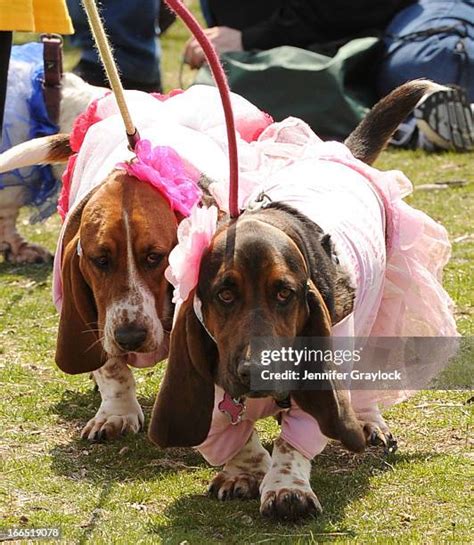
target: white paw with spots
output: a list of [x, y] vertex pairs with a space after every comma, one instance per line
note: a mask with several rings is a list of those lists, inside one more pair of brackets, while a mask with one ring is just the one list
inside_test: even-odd
[[81, 437], [91, 441], [95, 441], [114, 438], [127, 433], [137, 433], [143, 428], [144, 420], [144, 414], [138, 402], [134, 399], [129, 399], [124, 402], [108, 402], [102, 403], [95, 417], [90, 420], [82, 430]]
[[260, 484], [264, 476], [271, 466], [271, 457], [267, 450], [262, 447], [257, 434], [254, 430], [252, 435], [244, 447], [236, 456], [226, 463], [222, 471], [217, 474], [210, 483], [209, 489], [209, 493], [218, 499], [222, 501], [238, 498], [239, 499], [250, 499], [258, 497]]
[[261, 497], [260, 511], [262, 515], [279, 520], [297, 520], [309, 515], [316, 515], [322, 511], [321, 505], [310, 484], [311, 462], [281, 438], [275, 441], [272, 457], [272, 465], [269, 472], [265, 476], [260, 487]]

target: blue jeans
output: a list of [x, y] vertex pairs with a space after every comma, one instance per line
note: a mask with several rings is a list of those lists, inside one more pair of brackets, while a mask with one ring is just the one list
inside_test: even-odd
[[[160, 62], [161, 50], [157, 34], [156, 21], [159, 10], [160, 0], [101, 0], [101, 11], [106, 31], [114, 48], [114, 56], [123, 77], [133, 81], [150, 84], [160, 81]], [[74, 45], [82, 49], [81, 60], [98, 65], [100, 62], [90, 32], [86, 16], [80, 0], [67, 0], [68, 8], [76, 31], [71, 40]]]
[[200, 0], [200, 5], [202, 13], [208, 27], [212, 27], [215, 26], [215, 22], [213, 19], [212, 14], [209, 7], [209, 3], [208, 0]]
[[385, 95], [394, 88], [409, 80], [422, 77], [428, 78], [442, 84], [457, 84], [463, 86], [467, 91], [470, 101], [474, 103], [474, 0], [419, 0], [419, 2], [406, 8], [395, 17], [386, 30], [385, 42], [386, 54], [380, 68], [378, 79], [378, 90], [380, 95]]

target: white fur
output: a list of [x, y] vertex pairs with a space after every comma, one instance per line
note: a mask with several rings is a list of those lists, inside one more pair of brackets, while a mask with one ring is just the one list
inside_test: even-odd
[[254, 431], [244, 447], [230, 460], [225, 465], [223, 469], [213, 480], [210, 485], [210, 491], [220, 500], [225, 500], [233, 497], [246, 498], [253, 498], [258, 491], [258, 488], [264, 476], [270, 468], [271, 464], [271, 458], [269, 453], [261, 444], [257, 432]]
[[101, 394], [102, 402], [94, 418], [89, 421], [82, 431], [81, 437], [91, 440], [100, 439], [103, 432], [109, 438], [126, 432], [137, 433], [144, 424], [144, 416], [142, 410], [136, 398], [135, 382], [132, 373], [123, 358], [116, 358], [112, 357], [99, 370], [92, 372]]
[[261, 505], [260, 510], [262, 514], [268, 514], [267, 509], [278, 509], [274, 504], [278, 505], [280, 492], [284, 495], [290, 493], [293, 497], [292, 501], [298, 502], [298, 496], [303, 502], [312, 503], [316, 511], [322, 512], [321, 505], [317, 497], [311, 488], [310, 482], [311, 466], [311, 461], [305, 457], [290, 445], [280, 438], [275, 441], [272, 456], [272, 464], [270, 469], [264, 478], [260, 486], [261, 498]]
[[142, 348], [142, 352], [151, 352], [157, 350], [163, 341], [164, 333], [162, 324], [157, 315], [153, 294], [141, 280], [137, 269], [133, 252], [133, 244], [128, 215], [124, 210], [123, 217], [126, 232], [128, 292], [120, 299], [112, 302], [106, 310], [106, 318], [104, 330], [104, 348], [107, 353], [118, 355], [121, 351], [116, 345], [114, 339], [114, 333], [117, 327], [131, 323], [137, 323], [149, 332]]
[[38, 138], [24, 142], [0, 154], [0, 173], [4, 173], [16, 169], [21, 168], [35, 164], [46, 164], [50, 150], [51, 136], [45, 136], [47, 137]]
[[[32, 263], [39, 259], [46, 260], [52, 259], [51, 254], [39, 246], [27, 243], [18, 233], [16, 227], [16, 219], [25, 199], [25, 191], [20, 185], [0, 190], [0, 252], [9, 251], [9, 260], [14, 263]], [[72, 129], [75, 118], [84, 111], [92, 100], [104, 94], [106, 90], [88, 84], [73, 74], [67, 73], [63, 75], [62, 82], [59, 127], [59, 133], [69, 133]], [[14, 169], [25, 167], [35, 164], [45, 164], [50, 148], [51, 137], [44, 137], [21, 143], [0, 155], [0, 173], [4, 173]], [[56, 178], [60, 178], [64, 169], [63, 165], [53, 166], [53, 172]], [[12, 223], [11, 218], [15, 218]]]

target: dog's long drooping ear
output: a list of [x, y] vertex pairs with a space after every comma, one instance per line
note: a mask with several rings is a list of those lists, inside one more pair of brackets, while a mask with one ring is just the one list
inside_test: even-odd
[[96, 191], [93, 191], [81, 202], [68, 220], [63, 239], [62, 280], [62, 285], [63, 296], [55, 358], [58, 367], [66, 373], [73, 374], [88, 372], [98, 369], [105, 363], [106, 357], [99, 340], [97, 320], [97, 312], [92, 292], [85, 280], [80, 268], [78, 251], [79, 233], [82, 212], [90, 197]]
[[63, 300], [60, 318], [56, 352], [56, 363], [61, 370], [70, 374], [75, 374], [94, 371], [103, 365], [106, 359], [98, 336], [97, 313], [92, 293], [81, 272], [77, 253], [78, 235], [69, 242], [65, 250], [62, 269], [63, 289]]
[[436, 91], [447, 88], [424, 78], [405, 83], [394, 90], [375, 105], [345, 141], [346, 145], [355, 157], [369, 165], [373, 163], [386, 146], [390, 138], [397, 128], [413, 110], [422, 98]]
[[16, 169], [34, 165], [65, 163], [73, 153], [70, 146], [70, 136], [66, 134], [55, 135], [32, 139], [11, 148], [0, 155], [0, 173], [4, 173]]
[[[300, 390], [292, 392], [292, 396], [299, 407], [317, 420], [321, 430], [326, 436], [340, 441], [351, 451], [360, 452], [364, 450], [366, 441], [362, 428], [352, 408], [348, 392], [338, 387], [337, 381], [324, 381], [319, 390]], [[321, 295], [311, 281], [308, 293], [308, 302], [310, 313], [305, 329], [302, 333], [302, 337], [311, 337], [330, 340], [331, 328], [331, 321], [328, 311]], [[330, 347], [329, 341], [327, 347]]]
[[214, 382], [212, 374], [213, 367], [217, 364], [217, 348], [197, 318], [193, 308], [194, 292], [191, 292], [186, 302], [182, 305], [172, 331], [169, 355], [165, 375], [154, 406], [148, 434], [151, 440], [160, 447], [180, 447], [197, 446], [205, 440], [210, 428], [214, 403]]

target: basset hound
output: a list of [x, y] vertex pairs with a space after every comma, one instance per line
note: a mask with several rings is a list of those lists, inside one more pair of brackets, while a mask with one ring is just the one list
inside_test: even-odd
[[[128, 105], [141, 136], [140, 149], [136, 154], [130, 150], [113, 95], [107, 95], [94, 102], [75, 122], [71, 135], [59, 135], [33, 140], [15, 147], [0, 155], [0, 172], [35, 164], [56, 164], [68, 161], [59, 207], [64, 219], [54, 263], [54, 301], [60, 314], [55, 363], [66, 373], [92, 373], [102, 398], [99, 410], [82, 431], [82, 437], [91, 440], [112, 438], [126, 432], [138, 432], [144, 421], [143, 412], [136, 398], [135, 383], [131, 368], [152, 366], [166, 357], [174, 307], [171, 300], [172, 289], [164, 275], [170, 252], [176, 244], [178, 225], [186, 213], [186, 206], [200, 198], [207, 178], [220, 179], [227, 172], [227, 158], [217, 139], [223, 132], [224, 120], [217, 91], [209, 87], [197, 86], [185, 92], [173, 93], [168, 97], [150, 95], [136, 91], [126, 91]], [[269, 122], [267, 117], [239, 96], [232, 96], [237, 113], [237, 128], [242, 138], [249, 138]]]
[[[260, 512], [266, 516], [292, 520], [321, 511], [321, 505], [310, 484], [311, 459], [323, 450], [329, 437], [339, 441], [351, 451], [362, 452], [367, 444], [382, 443], [391, 450], [396, 445], [380, 413], [376, 398], [339, 388], [334, 380], [317, 390], [269, 391], [251, 389], [251, 373], [262, 364], [253, 349], [252, 339], [264, 337], [268, 350], [279, 348], [280, 339], [315, 338], [322, 340], [337, 336], [400, 335], [399, 326], [418, 323], [432, 327], [432, 335], [440, 334], [439, 322], [454, 336], [456, 329], [448, 297], [441, 288], [429, 256], [423, 256], [423, 232], [435, 233], [440, 248], [449, 245], [444, 229], [422, 213], [412, 209], [402, 201], [398, 187], [401, 173], [382, 173], [368, 166], [374, 161], [396, 127], [433, 85], [423, 80], [404, 85], [378, 103], [344, 144], [321, 142], [307, 126], [297, 120], [288, 120], [268, 126], [254, 147], [256, 165], [265, 165], [265, 180], [247, 200], [247, 208], [237, 219], [221, 218], [200, 263], [197, 285], [184, 299], [175, 320], [165, 376], [156, 400], [149, 430], [150, 439], [160, 446], [195, 446], [211, 464], [224, 466], [210, 484], [210, 492], [220, 500], [261, 497]], [[428, 313], [425, 305], [398, 288], [394, 265], [409, 267], [412, 275], [421, 266], [426, 299], [440, 302], [442, 317]], [[278, 414], [282, 432], [274, 444], [272, 457], [260, 443], [254, 428], [256, 419]], [[418, 225], [409, 248], [400, 242], [406, 221], [411, 227], [415, 216]], [[447, 260], [445, 253], [436, 268]], [[272, 172], [272, 161], [279, 162]]]

